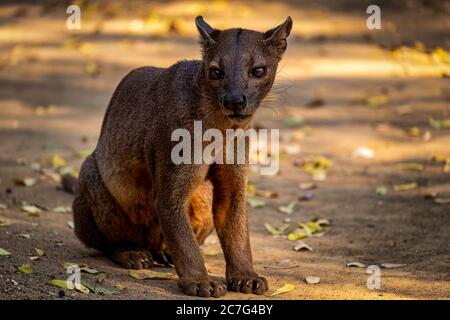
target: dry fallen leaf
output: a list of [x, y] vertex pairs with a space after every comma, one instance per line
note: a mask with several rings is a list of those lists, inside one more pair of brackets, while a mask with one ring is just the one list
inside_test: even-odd
[[14, 183], [19, 186], [23, 186], [30, 187], [36, 184], [36, 179], [34, 178], [25, 178], [21, 179], [17, 178], [19, 179], [14, 179]]
[[29, 256], [29, 259], [33, 261], [40, 259], [45, 254], [43, 250], [38, 248], [34, 248], [34, 252], [35, 251], [37, 255], [33, 256]]
[[256, 190], [255, 195], [267, 198], [276, 198], [280, 195], [279, 194], [278, 192], [270, 191], [260, 190]]
[[351, 267], [364, 268], [366, 267], [366, 265], [362, 263], [358, 262], [350, 262], [346, 264], [347, 267]]
[[321, 219], [314, 220], [312, 221], [316, 223], [320, 226], [327, 226], [331, 224], [331, 221], [328, 219], [321, 218]]
[[374, 158], [375, 154], [375, 152], [371, 149], [367, 147], [359, 147], [355, 149], [352, 154], [352, 157], [357, 158], [370, 159]]
[[270, 224], [269, 223], [265, 223], [264, 225], [267, 231], [273, 235], [280, 235], [285, 233], [290, 226], [289, 224], [284, 224], [278, 227], [274, 227]]
[[320, 281], [320, 277], [314, 276], [309, 276], [305, 278], [306, 283], [311, 284], [318, 284]]
[[51, 211], [55, 213], [70, 213], [71, 211], [71, 207], [62, 206], [58, 206], [58, 207], [53, 208]]
[[299, 185], [300, 189], [305, 190], [312, 190], [317, 188], [317, 185], [314, 183], [302, 183]]
[[300, 145], [294, 144], [289, 144], [284, 146], [283, 147], [283, 152], [288, 155], [297, 155], [301, 152], [301, 148]]
[[220, 246], [216, 245], [217, 246], [211, 246], [208, 248], [206, 248], [203, 252], [205, 256], [215, 256], [221, 253], [222, 251]]
[[128, 288], [127, 287], [127, 286], [120, 283], [116, 283], [118, 284], [115, 284], [115, 288], [119, 290], [119, 291], [123, 291]]
[[252, 208], [260, 208], [265, 206], [266, 204], [266, 202], [262, 200], [251, 197], [247, 197], [247, 202], [250, 206]]
[[28, 213], [29, 216], [35, 217], [39, 217], [42, 210], [39, 208], [33, 205], [25, 205], [21, 207], [21, 210], [27, 213]]
[[279, 206], [278, 209], [281, 212], [287, 214], [292, 214], [294, 211], [296, 203], [297, 202], [293, 201], [288, 204], [289, 205], [283, 206]]
[[406, 115], [412, 113], [412, 109], [410, 105], [402, 105], [396, 108], [396, 110], [397, 114], [402, 115]]
[[304, 250], [309, 251], [313, 251], [312, 247], [311, 247], [302, 241], [298, 241], [296, 245], [295, 244], [293, 248], [295, 252], [296, 251], [300, 251]]
[[388, 263], [384, 263], [380, 265], [381, 268], [385, 268], [387, 269], [394, 268], [398, 268], [406, 266], [406, 264], [402, 264]]
[[283, 286], [279, 288], [274, 292], [270, 295], [273, 296], [290, 292], [294, 290], [295, 290], [295, 286], [293, 284], [287, 283]]
[[158, 272], [150, 270], [144, 269], [146, 270], [133, 270], [129, 271], [129, 276], [139, 280], [143, 280], [147, 279], [154, 280], [173, 280], [177, 278], [174, 274], [166, 272]]
[[424, 165], [420, 163], [416, 163], [412, 162], [410, 163], [403, 163], [401, 164], [401, 168], [402, 170], [411, 171], [423, 171], [424, 169]]
[[12, 222], [10, 220], [2, 218], [0, 218], [0, 227], [4, 227], [12, 225]]

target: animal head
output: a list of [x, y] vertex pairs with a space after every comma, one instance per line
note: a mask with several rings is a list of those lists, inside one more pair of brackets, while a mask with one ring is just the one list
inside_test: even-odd
[[204, 21], [203, 17], [199, 16], [196, 20], [196, 25], [200, 35], [200, 42], [202, 47], [203, 61], [204, 66], [202, 70], [206, 84], [206, 94], [222, 111], [231, 122], [237, 123], [250, 119], [264, 98], [269, 92], [274, 82], [278, 65], [287, 47], [287, 39], [292, 27], [292, 19], [288, 17], [285, 22], [276, 27], [265, 32], [260, 32], [243, 29], [229, 29], [221, 31], [212, 27]]

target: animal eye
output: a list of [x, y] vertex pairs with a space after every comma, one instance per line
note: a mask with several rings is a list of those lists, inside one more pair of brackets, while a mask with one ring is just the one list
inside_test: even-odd
[[224, 73], [221, 69], [217, 68], [211, 68], [209, 71], [209, 78], [212, 80], [216, 80], [223, 79], [224, 77]]
[[267, 70], [266, 67], [256, 67], [252, 69], [251, 74], [253, 77], [260, 78], [266, 75]]

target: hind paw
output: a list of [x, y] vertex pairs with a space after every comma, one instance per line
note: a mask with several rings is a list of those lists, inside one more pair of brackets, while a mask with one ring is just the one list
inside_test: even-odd
[[147, 269], [154, 265], [153, 257], [149, 251], [142, 249], [120, 249], [115, 251], [111, 254], [109, 256], [110, 259], [123, 267], [127, 269]]

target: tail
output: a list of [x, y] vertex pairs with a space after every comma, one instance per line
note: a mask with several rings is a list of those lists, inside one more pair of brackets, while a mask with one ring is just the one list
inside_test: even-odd
[[77, 192], [78, 188], [78, 181], [76, 177], [70, 174], [66, 174], [61, 177], [61, 179], [62, 189], [67, 192], [73, 194], [74, 194]]

